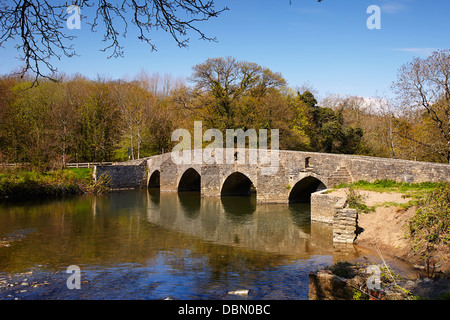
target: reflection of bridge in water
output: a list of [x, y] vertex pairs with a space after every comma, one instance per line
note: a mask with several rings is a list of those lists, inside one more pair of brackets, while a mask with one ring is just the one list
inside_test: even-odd
[[288, 205], [284, 204], [274, 205], [261, 204], [257, 206], [255, 197], [224, 197], [220, 198], [210, 197], [202, 198], [199, 193], [191, 192], [169, 193], [156, 191], [150, 189], [148, 193], [148, 202], [147, 217], [148, 221], [154, 224], [211, 242], [222, 245], [236, 246], [247, 249], [283, 255], [292, 255], [308, 257], [312, 255], [329, 255], [333, 253], [332, 225], [310, 221], [309, 205], [305, 204]]

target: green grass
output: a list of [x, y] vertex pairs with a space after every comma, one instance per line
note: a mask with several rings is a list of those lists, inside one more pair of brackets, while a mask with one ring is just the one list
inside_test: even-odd
[[89, 181], [88, 182], [92, 180], [92, 176], [93, 170], [92, 168], [67, 168], [69, 169], [64, 169], [64, 171], [73, 173], [77, 179], [85, 181]]
[[344, 183], [338, 185], [333, 189], [346, 188], [351, 188], [360, 190], [364, 190], [378, 192], [394, 192], [403, 193], [405, 197], [410, 197], [416, 199], [422, 198], [426, 194], [439, 188], [447, 184], [443, 182], [430, 182], [412, 183], [398, 182], [391, 180], [376, 180], [373, 182], [369, 182], [364, 180], [360, 180], [353, 183], [348, 184]]
[[38, 171], [32, 171], [20, 169], [9, 169], [5, 170], [0, 173], [0, 198], [12, 197], [45, 196], [56, 196], [74, 194], [79, 194], [84, 192], [87, 186], [92, 185], [92, 169], [88, 168], [71, 168], [62, 170], [42, 172]]
[[406, 203], [388, 202], [381, 203], [380, 206], [387, 207], [399, 207], [404, 209], [408, 209], [413, 206], [417, 206], [419, 202], [417, 201], [419, 200], [411, 200]]
[[407, 209], [413, 206], [418, 206], [421, 200], [431, 192], [445, 187], [449, 183], [441, 182], [430, 182], [412, 183], [398, 182], [391, 180], [377, 180], [373, 182], [363, 181], [365, 180], [360, 180], [353, 183], [343, 183], [334, 187], [334, 189], [347, 188], [348, 190], [347, 195], [347, 199], [350, 207], [358, 209], [358, 211], [366, 213], [375, 210], [375, 207], [367, 207], [364, 203], [364, 197], [356, 192], [358, 190], [363, 190], [377, 192], [393, 192], [402, 193], [404, 198], [413, 198], [406, 203], [386, 202], [376, 206], [385, 206], [386, 207], [395, 206]]

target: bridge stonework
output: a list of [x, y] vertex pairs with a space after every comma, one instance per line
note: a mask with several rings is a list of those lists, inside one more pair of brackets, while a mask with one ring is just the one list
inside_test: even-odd
[[[234, 173], [238, 172], [249, 178], [256, 190], [256, 195], [258, 203], [288, 203], [291, 192], [303, 192], [309, 194], [319, 189], [330, 188], [342, 182], [347, 183], [360, 180], [373, 181], [380, 179], [388, 179], [400, 182], [450, 181], [450, 165], [444, 164], [360, 156], [292, 151], [279, 151], [278, 166], [274, 175], [264, 175], [261, 169], [270, 167], [270, 164], [250, 164], [248, 160], [249, 153], [247, 149], [245, 164], [240, 164], [236, 161], [232, 164], [175, 164], [172, 160], [170, 153], [154, 156], [147, 159], [147, 182], [155, 172], [160, 174], [160, 191], [177, 191], [184, 173], [189, 169], [194, 169], [200, 177], [200, 191], [203, 196], [220, 196], [226, 179]], [[193, 163], [194, 157], [192, 152], [190, 155]]]
[[[96, 166], [95, 174], [96, 178], [105, 172], [110, 172], [113, 189], [147, 187], [151, 183], [162, 191], [177, 192], [181, 183], [186, 183], [187, 190], [192, 190], [198, 182], [198, 189], [202, 196], [220, 196], [225, 191], [243, 182], [243, 178], [247, 177], [255, 190], [258, 203], [287, 203], [294, 199], [291, 195], [296, 194], [300, 202], [308, 202], [311, 194], [315, 191], [332, 187], [342, 182], [348, 183], [360, 180], [373, 181], [380, 179], [388, 179], [400, 182], [450, 181], [450, 165], [444, 164], [381, 158], [361, 156], [292, 151], [279, 151], [278, 162], [275, 166], [269, 162], [265, 164], [252, 164], [249, 160], [249, 150], [237, 150], [246, 154], [246, 160], [242, 165], [236, 161], [232, 164], [220, 163], [204, 164], [175, 164], [170, 153], [154, 156], [136, 161], [110, 166]], [[272, 166], [275, 173], [271, 175], [264, 175], [263, 171]], [[194, 154], [188, 151], [192, 163], [194, 163]], [[215, 153], [222, 151], [225, 159], [225, 149], [216, 149]], [[224, 188], [225, 181], [229, 181], [229, 186]]]
[[[384, 179], [410, 183], [450, 181], [450, 165], [444, 164], [350, 155], [289, 151], [278, 151], [277, 162], [272, 162], [252, 164], [249, 160], [249, 150], [238, 149], [236, 152], [247, 155], [241, 164], [237, 159], [230, 164], [225, 163], [195, 164], [196, 154], [202, 150], [189, 151], [185, 154], [189, 164], [175, 164], [170, 153], [108, 166], [96, 166], [94, 174], [96, 178], [107, 171], [110, 175], [113, 189], [130, 188], [158, 188], [164, 192], [171, 192], [195, 190], [205, 197], [219, 197], [223, 195], [248, 195], [255, 190], [257, 203], [311, 202], [311, 222], [324, 222], [333, 226], [333, 242], [351, 243], [355, 240], [357, 233], [357, 213], [345, 207], [346, 199], [335, 197], [319, 191], [331, 188], [340, 183], [348, 183], [363, 180], [371, 182]], [[225, 160], [225, 149], [215, 149], [216, 154], [221, 152]], [[268, 167], [273, 169], [273, 174], [266, 175]]]

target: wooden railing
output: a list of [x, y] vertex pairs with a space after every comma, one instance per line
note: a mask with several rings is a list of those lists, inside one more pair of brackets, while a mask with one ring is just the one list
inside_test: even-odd
[[66, 163], [65, 167], [68, 168], [89, 168], [93, 167], [97, 165], [113, 165], [113, 162], [93, 162], [91, 163]]
[[[94, 166], [101, 165], [109, 166], [110, 165], [117, 165], [122, 163], [120, 162], [88, 162], [84, 163], [67, 163], [65, 164], [65, 168], [93, 168]], [[32, 164], [29, 163], [0, 163], [0, 168], [26, 167], [27, 166]], [[144, 157], [143, 159], [139, 159], [130, 161], [128, 162], [135, 162], [144, 161], [145, 159]]]

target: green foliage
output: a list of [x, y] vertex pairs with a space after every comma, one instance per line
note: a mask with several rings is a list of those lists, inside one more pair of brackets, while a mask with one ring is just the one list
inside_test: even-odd
[[91, 193], [96, 194], [101, 194], [108, 193], [110, 189], [111, 183], [111, 178], [108, 172], [106, 172], [99, 176], [99, 177], [96, 182], [95, 182], [87, 188]]
[[[224, 58], [212, 58], [194, 66], [190, 80], [193, 86], [141, 73], [132, 81], [99, 79], [92, 81], [78, 75], [73, 77], [62, 76], [59, 82], [41, 80], [38, 86], [30, 87], [30, 81], [13, 77], [0, 77], [0, 162], [28, 163], [46, 170], [61, 168], [68, 162], [127, 161], [129, 148], [133, 159], [170, 151], [175, 144], [171, 139], [172, 132], [177, 128], [193, 129], [193, 121], [202, 120], [205, 128], [217, 128], [224, 134], [226, 129], [279, 129], [280, 149], [380, 156], [431, 161], [441, 161], [442, 157], [430, 152], [424, 145], [435, 145], [434, 140], [440, 134], [426, 121], [412, 122], [407, 118], [393, 121], [388, 112], [384, 115], [371, 113], [361, 97], [349, 97], [342, 100], [323, 99], [324, 106], [319, 106], [316, 97], [310, 91], [298, 92], [288, 86], [282, 75], [258, 64], [228, 57]], [[379, 184], [375, 188], [411, 189], [411, 185], [397, 186]], [[412, 136], [427, 143], [418, 144], [401, 136]]]
[[93, 168], [70, 168], [66, 169], [60, 171], [67, 173], [65, 174], [71, 175], [77, 180], [83, 182], [87, 184], [91, 183], [93, 178], [92, 176], [93, 172]]
[[355, 288], [353, 288], [353, 300], [358, 300], [356, 301], [362, 300], [366, 300], [368, 299], [368, 295], [364, 294], [362, 291]]
[[408, 224], [409, 235], [413, 241], [413, 245], [415, 249], [426, 254], [433, 249], [435, 245], [443, 244], [446, 245], [450, 244], [450, 183], [440, 185], [434, 190], [428, 192], [419, 202], [419, 206], [415, 214], [410, 220]]
[[364, 202], [365, 197], [357, 192], [355, 190], [353, 187], [349, 187], [346, 193], [347, 197], [347, 203], [350, 208], [352, 208], [356, 209], [358, 213], [369, 213], [369, 212], [374, 210], [373, 208], [369, 208]]
[[381, 192], [391, 191], [400, 192], [416, 192], [431, 191], [436, 189], [445, 184], [441, 182], [427, 182], [415, 183], [395, 182], [397, 181], [382, 179], [384, 180], [376, 180], [373, 182], [369, 182], [364, 180], [360, 180], [356, 182], [348, 184], [342, 183], [334, 187], [337, 189], [342, 188], [352, 187], [356, 189]]
[[8, 198], [31, 197], [45, 197], [60, 196], [76, 194], [80, 194], [84, 192], [84, 188], [92, 179], [87, 171], [79, 169], [77, 170], [70, 169], [47, 172], [29, 171], [15, 169], [2, 172], [0, 183], [0, 198], [10, 197]]
[[311, 141], [311, 145], [314, 151], [330, 153], [335, 153], [354, 154], [359, 152], [362, 148], [363, 129], [349, 126], [344, 123], [344, 118], [342, 110], [333, 111], [333, 109], [326, 107], [321, 107], [316, 105], [317, 102], [311, 92], [307, 91], [298, 95], [299, 100], [307, 105], [309, 112], [310, 122], [309, 133]]

